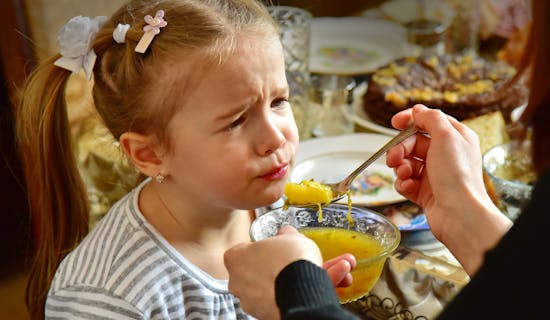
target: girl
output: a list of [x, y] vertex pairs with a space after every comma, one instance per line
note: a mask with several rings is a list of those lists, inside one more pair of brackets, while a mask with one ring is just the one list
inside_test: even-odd
[[[223, 262], [223, 253], [235, 244], [249, 241], [248, 229], [253, 218], [249, 210], [272, 203], [282, 196], [288, 172], [298, 145], [297, 130], [288, 101], [289, 90], [285, 76], [284, 58], [277, 27], [263, 6], [254, 0], [164, 0], [156, 1], [134, 0], [126, 4], [109, 19], [75, 17], [60, 32], [58, 38], [61, 54], [43, 62], [31, 76], [24, 91], [18, 117], [19, 145], [23, 154], [30, 205], [39, 238], [36, 259], [28, 288], [27, 302], [33, 318], [86, 318], [133, 319], [212, 318], [220, 319], [247, 318], [238, 301], [227, 289], [228, 275]], [[63, 90], [72, 72], [78, 72], [81, 66], [94, 80], [93, 97], [98, 112], [126, 155], [147, 178], [135, 189], [119, 201], [88, 235], [86, 189], [79, 176], [72, 151]]]

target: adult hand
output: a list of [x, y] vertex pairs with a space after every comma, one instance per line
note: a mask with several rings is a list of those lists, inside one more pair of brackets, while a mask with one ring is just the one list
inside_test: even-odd
[[422, 130], [427, 132], [428, 136], [417, 134], [388, 151], [386, 161], [388, 166], [393, 167], [397, 178], [395, 182], [396, 189], [407, 198], [421, 206], [425, 211], [431, 230], [437, 239], [443, 242], [455, 256], [470, 275], [476, 272], [483, 261], [483, 253], [495, 245], [511, 226], [511, 221], [504, 216], [492, 202], [485, 188], [483, 177], [479, 140], [476, 134], [464, 124], [438, 110], [428, 108], [422, 105], [417, 105], [395, 115], [392, 119], [392, 125], [400, 130], [413, 122]]
[[255, 242], [238, 244], [225, 252], [224, 257], [224, 262], [229, 274], [229, 280], [228, 287], [231, 292], [240, 299], [244, 311], [260, 319], [279, 319], [279, 311], [276, 305], [274, 287], [276, 278], [282, 269], [292, 262], [299, 260], [308, 260], [317, 265], [326, 269], [335, 286], [345, 286], [351, 284], [351, 277], [350, 272], [356, 264], [355, 258], [348, 254], [323, 262], [320, 250], [314, 242], [290, 226], [284, 226], [279, 232], [277, 236]]
[[224, 263], [229, 273], [228, 289], [240, 299], [243, 310], [259, 319], [279, 319], [280, 313], [276, 305], [274, 287], [276, 277], [284, 267], [295, 260], [304, 259], [308, 260], [321, 267], [322, 257], [319, 249], [313, 241], [289, 227], [284, 227], [279, 231], [279, 235], [255, 242], [241, 243], [227, 250], [224, 255]]

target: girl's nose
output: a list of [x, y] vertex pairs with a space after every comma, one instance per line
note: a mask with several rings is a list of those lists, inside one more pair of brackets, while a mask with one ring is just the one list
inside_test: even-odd
[[277, 123], [276, 119], [271, 118], [267, 118], [264, 122], [263, 120], [264, 125], [260, 127], [260, 131], [257, 136], [258, 140], [258, 153], [261, 155], [268, 155], [276, 150], [282, 146], [285, 142], [286, 138], [283, 132], [283, 128]]

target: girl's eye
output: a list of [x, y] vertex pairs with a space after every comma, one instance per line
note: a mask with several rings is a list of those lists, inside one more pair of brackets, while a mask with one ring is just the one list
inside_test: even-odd
[[272, 104], [272, 108], [282, 109], [287, 107], [288, 105], [289, 107], [289, 102], [287, 98], [282, 98], [274, 100]]
[[231, 123], [226, 129], [228, 131], [230, 131], [236, 129], [238, 127], [245, 121], [245, 117], [243, 115], [236, 120]]

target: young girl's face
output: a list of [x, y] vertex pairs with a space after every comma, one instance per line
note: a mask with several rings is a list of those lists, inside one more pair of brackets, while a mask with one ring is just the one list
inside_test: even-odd
[[298, 133], [289, 102], [289, 90], [286, 78], [282, 46], [277, 38], [253, 35], [243, 35], [238, 38], [237, 50], [219, 67], [210, 68], [199, 83], [185, 98], [185, 104], [169, 123], [168, 131], [174, 147], [166, 160], [168, 175], [184, 193], [209, 205], [231, 208], [250, 209], [270, 204], [282, 196], [289, 173], [298, 145]]

